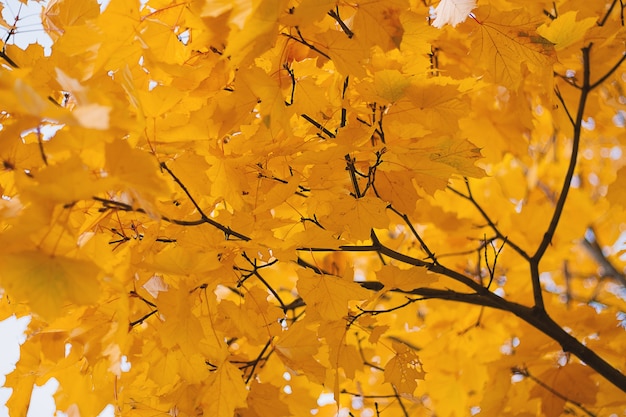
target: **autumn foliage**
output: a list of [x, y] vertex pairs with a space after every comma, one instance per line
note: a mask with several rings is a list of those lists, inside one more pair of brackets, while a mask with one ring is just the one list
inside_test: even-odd
[[238, 0], [112, 0], [103, 8], [94, 0], [52, 0], [42, 7], [43, 26], [54, 42], [49, 54], [36, 43], [23, 50], [11, 44], [20, 24], [3, 20], [8, 35], [0, 56], [0, 192], [0, 317], [33, 315], [15, 372], [7, 376], [10, 416], [26, 416], [32, 388], [54, 377], [60, 382], [55, 404], [70, 416], [94, 417], [109, 403], [119, 416], [439, 416], [622, 416], [626, 407], [626, 288], [623, 233], [626, 227], [626, 92], [624, 5], [621, 0], [441, 0]]

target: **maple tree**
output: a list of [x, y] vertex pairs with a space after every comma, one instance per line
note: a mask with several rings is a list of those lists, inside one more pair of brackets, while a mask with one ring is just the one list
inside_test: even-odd
[[[623, 154], [626, 122], [624, 2], [620, 1], [526, 1], [308, 0], [112, 0], [102, 7], [94, 0], [53, 0], [42, 6], [43, 26], [54, 42], [48, 54], [36, 43], [23, 50], [10, 43], [20, 25], [1, 20], [7, 34], [1, 55], [0, 226], [0, 317], [33, 315], [20, 359], [5, 385], [14, 389], [7, 405], [13, 417], [26, 415], [33, 385], [57, 378], [56, 406], [71, 416], [95, 416], [109, 403], [120, 416], [254, 416], [325, 415], [395, 416], [622, 415], [626, 402], [624, 241], [626, 181]], [[335, 398], [332, 404], [317, 403], [323, 392]]]

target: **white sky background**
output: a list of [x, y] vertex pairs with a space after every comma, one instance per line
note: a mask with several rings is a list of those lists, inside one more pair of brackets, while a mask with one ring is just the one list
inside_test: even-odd
[[[15, 33], [10, 35], [8, 30], [0, 27], [0, 45], [9, 44], [15, 44], [21, 48], [25, 48], [32, 43], [38, 43], [45, 47], [46, 53], [50, 52], [51, 40], [43, 30], [40, 16], [42, 8], [48, 1], [39, 2], [29, 1], [26, 5], [17, 0], [0, 0], [0, 2], [4, 7], [2, 16], [7, 23], [15, 26]], [[25, 341], [24, 331], [30, 321], [30, 317], [23, 317], [19, 318], [12, 316], [0, 322], [0, 417], [9, 417], [8, 410], [5, 404], [13, 390], [4, 387], [6, 376], [15, 369], [15, 364], [19, 358], [19, 345]], [[27, 417], [55, 417], [56, 407], [52, 395], [58, 387], [58, 382], [54, 379], [49, 379], [42, 388], [35, 387], [28, 412]], [[110, 405], [98, 417], [110, 417], [114, 416], [113, 409]], [[62, 417], [64, 413], [56, 413], [56, 417]]]

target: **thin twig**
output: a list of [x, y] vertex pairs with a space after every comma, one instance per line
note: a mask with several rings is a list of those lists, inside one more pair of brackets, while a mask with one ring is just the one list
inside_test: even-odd
[[226, 240], [229, 240], [230, 236], [234, 236], [239, 239], [245, 241], [250, 241], [251, 238], [243, 234], [237, 232], [233, 230], [229, 227], [223, 225], [207, 216], [200, 207], [186, 187], [182, 182], [171, 170], [166, 164], [165, 162], [161, 162], [160, 167], [166, 171], [179, 186], [188, 197], [196, 209], [200, 214], [204, 222], [207, 223], [220, 230], [224, 233]]
[[467, 200], [478, 210], [481, 215], [487, 222], [489, 226], [496, 234], [497, 238], [506, 241], [507, 244], [524, 259], [529, 260], [530, 256], [523, 249], [513, 242], [508, 239], [499, 229], [494, 221], [490, 217], [483, 208], [474, 198], [469, 184], [469, 180], [465, 177], [466, 190], [467, 188], [467, 195], [449, 186], [447, 188], [454, 193]]
[[287, 38], [291, 39], [308, 47], [312, 50], [321, 55], [329, 60], [331, 60], [330, 56], [319, 49], [314, 45], [305, 40], [303, 36], [298, 27], [295, 28], [299, 36], [299, 38], [294, 36], [294, 35], [287, 33], [281, 33], [282, 35], [287, 37]]
[[344, 32], [348, 37], [349, 38], [351, 38], [355, 35], [352, 31], [339, 16], [339, 9], [337, 5], [335, 10], [330, 10], [327, 14], [331, 17], [337, 22]]
[[273, 339], [273, 335], [267, 342], [257, 357], [253, 362], [253, 365], [251, 370], [250, 373], [246, 379], [245, 383], [248, 384], [251, 379], [254, 375], [254, 373], [257, 367], [263, 356], [267, 350], [270, 346]]

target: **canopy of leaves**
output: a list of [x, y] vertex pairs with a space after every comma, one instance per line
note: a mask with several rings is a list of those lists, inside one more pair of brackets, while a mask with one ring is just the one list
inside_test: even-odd
[[624, 3], [620, 0], [499, 1], [335, 0], [112, 0], [101, 6], [94, 0], [50, 0], [41, 11], [43, 26], [54, 42], [48, 54], [36, 43], [22, 50], [12, 43], [21, 31], [19, 18], [0, 20], [6, 34], [0, 57], [0, 318], [32, 315], [20, 361], [5, 383], [14, 390], [7, 404], [12, 416], [26, 415], [33, 386], [57, 378], [56, 407], [72, 416], [95, 416], [109, 403], [119, 416], [468, 416], [621, 416], [626, 407], [625, 184], [626, 116]]

